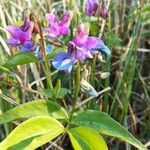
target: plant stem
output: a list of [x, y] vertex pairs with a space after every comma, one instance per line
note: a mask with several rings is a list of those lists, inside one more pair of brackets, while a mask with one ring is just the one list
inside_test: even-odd
[[[104, 95], [103, 108], [103, 112], [104, 110], [107, 114], [109, 110], [109, 95], [110, 94], [106, 93]], [[110, 71], [111, 63], [111, 58], [108, 57], [106, 60], [106, 62], [103, 69], [104, 69], [105, 72], [110, 72], [111, 70]], [[107, 28], [109, 34], [111, 31], [111, 17], [112, 16], [108, 17]], [[109, 86], [110, 84], [110, 78], [107, 78], [104, 82], [104, 86], [105, 88]], [[111, 43], [108, 39], [108, 46], [112, 49]]]
[[39, 30], [39, 33], [41, 38], [40, 42], [41, 46], [41, 53], [44, 59], [45, 69], [46, 76], [47, 78], [47, 82], [49, 86], [50, 90], [51, 94], [52, 92], [53, 98], [55, 98], [53, 85], [52, 82], [51, 78], [51, 74], [49, 66], [48, 57], [47, 59], [45, 45], [44, 38], [42, 30], [41, 24], [38, 18], [33, 14], [30, 15], [34, 15], [33, 16], [37, 22]]
[[80, 63], [78, 60], [77, 64], [77, 68], [76, 79], [76, 85], [73, 96], [74, 96], [73, 101], [73, 106], [72, 111], [70, 117], [70, 119], [71, 121], [75, 108], [78, 97], [78, 95], [80, 88]]
[[91, 67], [91, 73], [90, 82], [93, 87], [95, 87], [95, 74], [96, 64], [97, 56], [95, 54], [93, 60], [90, 65]]

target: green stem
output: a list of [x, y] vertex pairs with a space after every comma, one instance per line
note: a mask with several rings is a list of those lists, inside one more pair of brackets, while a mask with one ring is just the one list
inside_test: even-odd
[[77, 68], [76, 81], [76, 86], [74, 94], [74, 101], [76, 101], [77, 100], [80, 87], [80, 64], [78, 60], [77, 64]]
[[78, 94], [80, 89], [80, 63], [78, 60], [77, 64], [77, 68], [76, 79], [76, 85], [73, 96], [74, 96], [73, 101], [73, 107], [70, 117], [70, 121], [72, 118], [73, 114], [75, 110], [76, 103], [78, 98]]
[[91, 65], [91, 73], [90, 82], [93, 87], [95, 87], [95, 75], [96, 63], [97, 57], [98, 56], [94, 55], [94, 58], [90, 65]]
[[54, 97], [54, 90], [51, 78], [51, 74], [49, 66], [48, 57], [47, 59], [45, 45], [43, 33], [40, 21], [39, 20], [34, 14], [31, 14], [33, 17], [37, 22], [39, 30], [39, 33], [41, 38], [40, 42], [41, 46], [41, 53], [44, 59], [45, 69], [46, 76], [47, 78], [47, 82], [49, 86], [50, 90], [51, 94], [52, 93], [54, 99], [55, 95]]
[[[104, 103], [103, 112], [104, 110], [107, 114], [109, 110], [109, 94], [106, 92], [104, 95], [104, 101], [103, 101]], [[111, 58], [108, 57], [106, 60], [106, 62], [104, 66], [104, 71], [106, 72], [110, 72], [111, 70], [110, 71], [111, 62]], [[111, 31], [111, 17], [108, 18], [107, 27], [108, 33], [112, 32]], [[104, 86], [105, 88], [109, 86], [110, 84], [110, 80], [108, 77], [105, 81], [104, 79]], [[108, 40], [108, 45], [111, 49], [111, 41]]]

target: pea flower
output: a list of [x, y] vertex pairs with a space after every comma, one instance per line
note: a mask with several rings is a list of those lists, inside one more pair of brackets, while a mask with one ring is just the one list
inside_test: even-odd
[[45, 31], [47, 34], [49, 38], [55, 38], [59, 36], [64, 35], [70, 34], [70, 28], [69, 30], [70, 23], [72, 19], [73, 15], [73, 12], [71, 11], [66, 11], [66, 12], [62, 17], [60, 20], [57, 20], [56, 16], [52, 13], [46, 14], [46, 18], [48, 22], [49, 26], [49, 28], [46, 28]]
[[[19, 47], [22, 53], [23, 52], [30, 52], [34, 53], [37, 57], [38, 59], [42, 59], [42, 57], [40, 53], [40, 37], [38, 33], [39, 33], [39, 28], [36, 21], [32, 21], [28, 18], [24, 18], [24, 22], [22, 26], [18, 27], [20, 26], [10, 25], [5, 27], [5, 29], [9, 32], [11, 36], [7, 41], [8, 45], [14, 46], [15, 47]], [[52, 46], [48, 45], [46, 47], [46, 52], [47, 54], [51, 53], [53, 49]]]
[[28, 20], [30, 19], [25, 18], [24, 23], [24, 24], [20, 27], [13, 25], [6, 26], [5, 29], [9, 32], [11, 36], [7, 41], [8, 45], [10, 45], [16, 47], [20, 45], [22, 45], [26, 42], [31, 40], [32, 34], [34, 27], [34, 23], [30, 21]]
[[98, 0], [86, 0], [86, 14], [89, 16], [94, 16], [96, 13], [99, 6], [99, 4]]
[[70, 72], [72, 68], [72, 65], [76, 63], [78, 61], [83, 61], [87, 58], [92, 58], [92, 54], [96, 53], [98, 51], [107, 56], [111, 55], [111, 51], [109, 49], [104, 43], [101, 39], [91, 36], [89, 36], [89, 30], [84, 24], [80, 24], [77, 29], [77, 32], [75, 36], [72, 40], [73, 41], [69, 41], [68, 48], [67, 52], [61, 52], [59, 53], [53, 58], [52, 63], [54, 67], [58, 70], [64, 70]]

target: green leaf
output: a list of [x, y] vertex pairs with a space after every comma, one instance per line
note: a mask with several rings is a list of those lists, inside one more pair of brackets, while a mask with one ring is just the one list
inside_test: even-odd
[[9, 59], [3, 66], [7, 68], [12, 67], [16, 67], [18, 65], [28, 64], [34, 62], [38, 62], [38, 60], [33, 53], [19, 53], [15, 55], [9, 58]]
[[142, 150], [144, 150], [146, 149], [143, 144], [139, 141], [130, 133], [123, 127], [117, 122], [108, 115], [106, 113], [98, 111], [89, 110], [84, 112], [83, 112], [78, 115], [72, 120], [72, 124], [84, 126], [89, 127], [98, 131], [103, 134], [111, 136], [116, 137], [129, 143]]
[[60, 91], [57, 97], [57, 98], [62, 99], [67, 95], [68, 91], [68, 89], [64, 88], [61, 87]]
[[17, 119], [26, 118], [30, 118], [36, 116], [44, 115], [46, 116], [50, 116], [57, 119], [66, 119], [68, 118], [68, 114], [67, 113], [62, 107], [55, 103], [50, 101], [44, 100], [36, 100], [23, 104], [11, 109], [4, 113], [0, 115], [0, 124], [3, 124]]
[[7, 74], [12, 74], [12, 72], [8, 69], [2, 66], [0, 66], [0, 72], [3, 72]]
[[61, 81], [62, 80], [58, 79], [56, 84], [55, 91], [55, 95], [57, 98], [60, 92], [61, 86]]
[[[68, 91], [68, 89], [64, 88], [61, 87], [59, 91], [59, 93], [56, 98], [61, 99], [62, 99], [66, 96], [64, 95], [67, 95]], [[52, 95], [49, 91], [49, 89], [44, 89], [44, 93], [50, 97], [52, 97]]]
[[24, 140], [13, 146], [8, 149], [11, 150], [20, 150], [20, 146], [23, 150], [34, 150], [39, 147], [45, 144], [53, 139], [59, 135], [60, 133], [58, 135], [57, 131], [55, 132], [50, 132], [41, 136], [37, 136]]
[[[40, 146], [44, 144], [48, 141], [53, 139], [64, 131], [64, 128], [61, 123], [57, 121], [57, 120], [47, 116], [40, 116], [36, 117], [29, 119], [21, 124], [17, 127], [9, 134], [5, 140], [0, 143], [0, 149], [3, 150], [7, 150], [7, 149], [24, 140], [33, 138], [33, 140], [31, 140], [29, 145], [24, 146], [26, 149], [31, 150]], [[47, 135], [46, 139], [42, 138], [39, 139], [41, 140], [36, 140], [40, 138], [37, 136], [41, 136], [46, 137], [43, 135]], [[34, 138], [35, 136], [35, 140]]]
[[100, 136], [98, 132], [92, 129], [85, 127], [79, 127], [77, 128], [73, 128], [68, 132], [72, 143], [75, 150], [108, 150], [107, 146], [105, 142], [101, 136]]

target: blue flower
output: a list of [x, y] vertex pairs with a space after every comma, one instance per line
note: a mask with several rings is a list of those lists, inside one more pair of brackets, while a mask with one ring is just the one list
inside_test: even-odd
[[52, 61], [52, 65], [58, 70], [63, 70], [69, 72], [72, 70], [72, 66], [74, 63], [71, 58], [71, 55], [69, 53], [63, 52], [58, 53], [55, 57], [54, 57]]
[[[35, 50], [34, 52], [33, 50], [33, 52], [38, 59], [38, 60], [42, 60], [43, 58], [41, 54], [40, 53], [40, 46], [38, 46]], [[50, 54], [51, 52], [52, 54], [53, 49], [54, 48], [50, 45], [47, 45], [46, 48], [46, 55]]]

